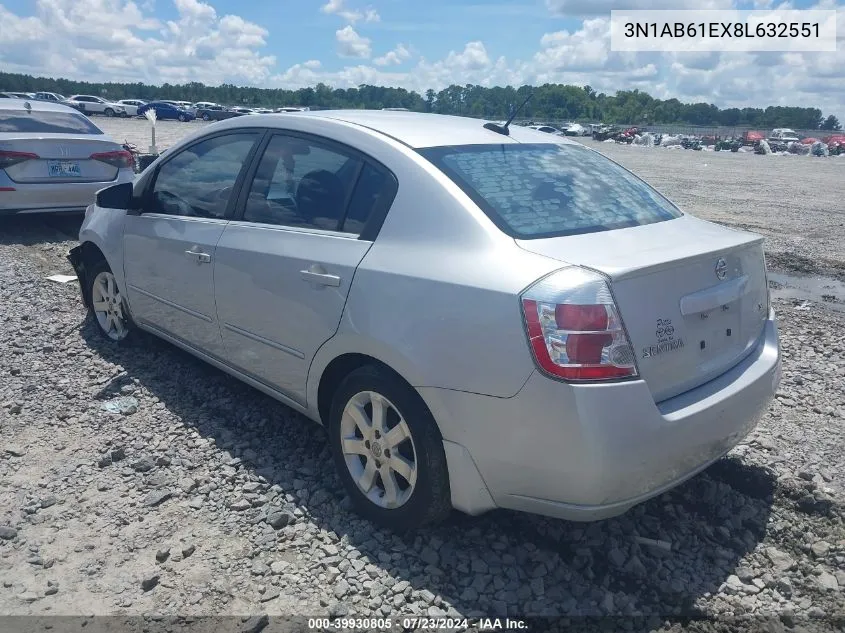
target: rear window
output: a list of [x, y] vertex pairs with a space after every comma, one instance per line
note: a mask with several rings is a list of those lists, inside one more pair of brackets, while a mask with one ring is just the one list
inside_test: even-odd
[[541, 238], [610, 230], [649, 224], [680, 217], [681, 212], [655, 190], [623, 168], [600, 154], [579, 145], [540, 143], [536, 144], [478, 145], [427, 148], [418, 151], [454, 181], [505, 233], [517, 238]]
[[85, 116], [72, 112], [34, 111], [28, 113], [24, 110], [0, 110], [0, 133], [14, 132], [25, 133], [56, 133], [79, 134], [104, 134], [101, 130], [97, 127]]

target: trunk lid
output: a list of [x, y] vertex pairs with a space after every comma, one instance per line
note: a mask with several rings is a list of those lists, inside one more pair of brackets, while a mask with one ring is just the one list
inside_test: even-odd
[[734, 366], [754, 348], [768, 316], [768, 292], [761, 236], [734, 230], [688, 216], [679, 218], [642, 226], [573, 236], [515, 241], [523, 249], [568, 263], [600, 271], [609, 277], [618, 308], [634, 349], [640, 376], [645, 380], [658, 403], [711, 380]]
[[0, 138], [0, 150], [33, 153], [38, 155], [38, 159], [31, 159], [11, 165], [5, 169], [10, 179], [19, 184], [83, 182], [108, 182], [117, 178], [118, 170], [116, 166], [89, 158], [92, 154], [120, 150], [122, 146], [107, 137], [95, 135], [83, 139], [79, 135], [51, 134], [43, 134], [35, 138], [29, 137], [10, 138], [6, 136]]

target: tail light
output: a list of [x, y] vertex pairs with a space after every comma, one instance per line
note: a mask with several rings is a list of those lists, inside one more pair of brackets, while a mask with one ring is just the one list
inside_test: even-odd
[[602, 275], [577, 267], [570, 267], [558, 271], [540, 280], [523, 293], [521, 301], [529, 341], [536, 362], [541, 369], [551, 376], [572, 381], [598, 381], [638, 376], [633, 349], [624, 328], [608, 284]]
[[5, 169], [11, 166], [25, 161], [40, 158], [37, 154], [28, 152], [8, 151], [0, 150], [0, 169]]
[[125, 150], [116, 150], [113, 151], [91, 154], [90, 158], [98, 161], [103, 162], [118, 168], [132, 168], [134, 165], [134, 159], [131, 153]]

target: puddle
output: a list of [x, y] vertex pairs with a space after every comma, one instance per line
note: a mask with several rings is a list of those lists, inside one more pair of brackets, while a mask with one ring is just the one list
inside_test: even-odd
[[773, 298], [804, 300], [823, 303], [835, 310], [845, 312], [845, 283], [832, 278], [816, 276], [806, 276], [769, 272], [768, 277], [771, 294]]

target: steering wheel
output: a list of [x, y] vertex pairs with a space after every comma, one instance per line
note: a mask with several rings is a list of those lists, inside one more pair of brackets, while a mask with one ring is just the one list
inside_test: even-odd
[[157, 191], [156, 195], [164, 205], [168, 206], [172, 205], [178, 208], [178, 215], [193, 216], [197, 215], [195, 207], [179, 196], [168, 191]]

